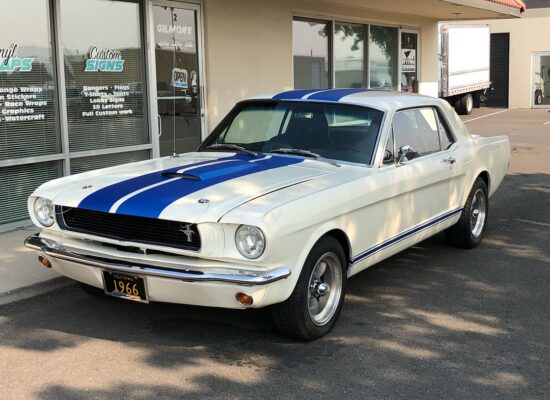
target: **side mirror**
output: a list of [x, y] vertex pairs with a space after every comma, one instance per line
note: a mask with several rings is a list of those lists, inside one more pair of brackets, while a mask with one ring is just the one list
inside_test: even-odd
[[413, 147], [410, 145], [404, 145], [399, 148], [398, 157], [399, 160], [398, 163], [400, 165], [406, 164], [404, 163], [409, 160], [408, 156], [413, 154], [415, 153]]

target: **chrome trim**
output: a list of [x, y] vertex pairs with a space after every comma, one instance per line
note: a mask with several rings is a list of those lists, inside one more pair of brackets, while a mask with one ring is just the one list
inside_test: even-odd
[[66, 250], [64, 246], [54, 241], [47, 239], [43, 239], [37, 233], [27, 238], [24, 243], [27, 248], [43, 252], [45, 255], [55, 259], [63, 260], [98, 268], [127, 273], [141, 275], [180, 280], [188, 282], [221, 282], [246, 286], [266, 285], [287, 278], [291, 273], [289, 269], [281, 267], [270, 271], [260, 273], [248, 270], [231, 273], [207, 273], [199, 271], [188, 270], [179, 270], [160, 268], [151, 266], [129, 265], [101, 260], [71, 252]]

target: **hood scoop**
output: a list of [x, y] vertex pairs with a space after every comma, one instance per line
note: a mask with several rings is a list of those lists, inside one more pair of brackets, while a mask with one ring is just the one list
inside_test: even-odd
[[186, 172], [170, 171], [162, 173], [162, 176], [174, 178], [182, 178], [201, 181], [207, 181], [213, 179], [223, 179], [226, 177], [238, 175], [242, 174], [243, 175], [249, 174], [262, 169], [262, 165], [258, 163], [246, 162], [232, 162], [237, 165], [230, 165], [231, 163], [222, 164], [217, 166], [210, 166], [194, 169]]
[[202, 178], [198, 175], [189, 174], [185, 173], [171, 172], [165, 172], [161, 174], [163, 177], [176, 178], [181, 178], [195, 180], [202, 180]]

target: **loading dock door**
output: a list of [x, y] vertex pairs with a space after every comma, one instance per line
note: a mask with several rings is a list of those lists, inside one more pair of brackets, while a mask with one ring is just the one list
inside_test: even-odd
[[487, 105], [493, 107], [503, 107], [508, 108], [509, 102], [509, 43], [510, 37], [509, 33], [497, 33], [491, 35], [490, 68], [490, 79], [492, 83], [492, 92], [488, 95]]

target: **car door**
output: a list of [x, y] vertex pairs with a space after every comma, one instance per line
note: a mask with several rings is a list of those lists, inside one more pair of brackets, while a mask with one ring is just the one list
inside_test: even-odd
[[[423, 107], [397, 111], [393, 117], [389, 137], [386, 144], [384, 160], [377, 175], [377, 187], [384, 191], [381, 200], [367, 208], [369, 225], [377, 227], [376, 232], [365, 232], [363, 237], [368, 240], [361, 244], [362, 253], [355, 257], [355, 262], [361, 262], [357, 269], [360, 270], [404, 249], [431, 235], [444, 227], [454, 217], [458, 217], [460, 210], [457, 206], [459, 197], [459, 191], [455, 181], [453, 167], [455, 160], [453, 146], [454, 139], [444, 125], [439, 113], [435, 107]], [[408, 147], [409, 153], [403, 154]]]

